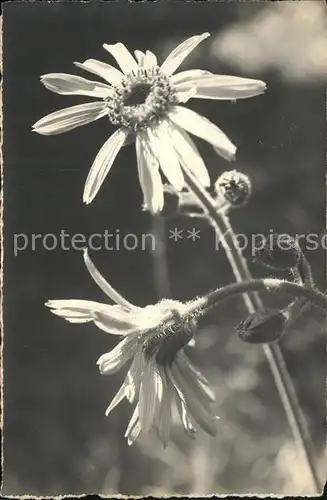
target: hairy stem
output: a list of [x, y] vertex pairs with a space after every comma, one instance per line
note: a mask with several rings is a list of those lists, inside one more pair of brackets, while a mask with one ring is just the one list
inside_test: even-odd
[[[303, 284], [309, 288], [315, 288], [315, 286], [310, 266], [308, 262], [301, 251], [302, 255], [298, 267], [291, 269], [294, 281], [299, 284]], [[307, 301], [305, 297], [301, 297], [288, 306], [288, 312], [290, 313], [290, 317], [284, 329], [283, 335], [287, 333], [292, 327], [294, 323], [299, 317], [304, 312], [311, 307], [311, 303]]]
[[246, 281], [235, 283], [219, 288], [196, 300], [194, 304], [194, 309], [203, 308], [205, 313], [209, 310], [215, 307], [222, 301], [233, 298], [238, 295], [254, 291], [268, 291], [286, 294], [299, 298], [300, 297], [304, 297], [323, 312], [325, 312], [327, 308], [327, 295], [313, 288], [307, 288], [289, 281], [273, 278], [262, 278], [260, 279], [253, 279]]
[[[295, 390], [286, 366], [281, 350], [277, 344], [271, 345], [263, 345], [263, 350], [275, 381], [276, 386], [287, 417], [294, 440], [306, 464], [311, 477], [312, 483], [316, 492], [320, 494], [320, 483], [316, 471], [313, 451], [311, 441], [303, 424], [304, 420], [300, 409], [298, 403]], [[233, 229], [227, 216], [222, 212], [216, 210], [214, 201], [210, 195], [202, 187], [188, 169], [184, 167], [184, 175], [188, 186], [197, 197], [204, 210], [209, 217], [216, 231], [218, 237], [225, 251], [233, 271], [235, 277], [238, 283], [245, 281], [251, 280], [251, 275], [244, 257], [237, 243]], [[249, 313], [251, 314], [257, 310], [263, 310], [263, 304], [258, 294], [253, 294], [247, 293], [243, 295], [243, 299]], [[244, 287], [244, 291], [250, 292], [251, 288]], [[257, 291], [260, 287], [251, 289]]]

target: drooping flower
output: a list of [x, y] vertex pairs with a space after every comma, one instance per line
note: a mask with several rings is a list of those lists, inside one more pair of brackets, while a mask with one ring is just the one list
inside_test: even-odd
[[146, 433], [152, 428], [156, 429], [161, 440], [165, 446], [169, 438], [174, 407], [178, 412], [184, 429], [189, 437], [194, 437], [197, 425], [210, 435], [215, 436], [217, 431], [216, 423], [218, 418], [214, 415], [211, 405], [214, 401], [214, 394], [205, 378], [189, 359], [184, 348], [192, 341], [197, 325], [197, 318], [200, 313], [196, 300], [186, 303], [169, 299], [161, 300], [158, 304], [138, 307], [130, 303], [111, 287], [95, 267], [85, 250], [84, 259], [88, 270], [95, 281], [116, 305], [110, 305], [84, 300], [51, 300], [46, 303], [53, 313], [73, 323], [81, 323], [92, 322], [101, 329], [111, 334], [124, 336], [113, 350], [100, 356], [98, 362], [100, 373], [105, 375], [115, 373], [127, 363], [131, 363], [125, 379], [106, 411], [107, 416], [125, 397], [134, 406], [133, 413], [125, 434], [129, 444], [133, 443], [141, 433]]
[[160, 169], [170, 184], [180, 191], [184, 186], [183, 166], [186, 165], [204, 187], [210, 186], [210, 179], [205, 165], [189, 133], [193, 134], [210, 143], [220, 155], [229, 160], [234, 159], [236, 148], [225, 134], [218, 127], [202, 116], [192, 110], [180, 105], [193, 98], [233, 100], [255, 96], [264, 92], [266, 86], [262, 81], [231, 76], [217, 75], [198, 69], [184, 71], [174, 74], [182, 62], [199, 43], [208, 37], [210, 33], [205, 33], [186, 40], [175, 48], [159, 67], [156, 56], [150, 51], [142, 52], [136, 49], [134, 58], [122, 43], [102, 45], [116, 60], [120, 70], [106, 63], [93, 59], [89, 59], [82, 63], [74, 63], [77, 67], [101, 77], [106, 83], [91, 81], [82, 77], [63, 73], [52, 73], [41, 76], [41, 81], [51, 91], [65, 95], [85, 95], [99, 100], [59, 110], [40, 119], [33, 126], [33, 130], [43, 135], [53, 135], [68, 131], [106, 116], [113, 125], [119, 127], [102, 146], [94, 161], [87, 178], [84, 191], [83, 200], [88, 204], [93, 201], [122, 146], [131, 140], [135, 140], [138, 171], [144, 198], [144, 208], [153, 213], [160, 212], [164, 204], [163, 189]]

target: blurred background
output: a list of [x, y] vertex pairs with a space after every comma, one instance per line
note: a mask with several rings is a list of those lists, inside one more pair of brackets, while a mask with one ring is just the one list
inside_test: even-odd
[[[95, 155], [112, 130], [105, 119], [54, 138], [30, 133], [31, 125], [39, 118], [58, 109], [85, 102], [87, 98], [52, 94], [39, 83], [39, 76], [49, 72], [78, 73], [72, 63], [90, 58], [112, 62], [101, 44], [122, 41], [131, 49], [151, 49], [161, 62], [174, 46], [187, 37], [207, 31], [212, 35], [186, 59], [181, 69], [201, 68], [220, 73], [266, 80], [268, 88], [266, 95], [237, 102], [194, 100], [187, 105], [218, 124], [238, 147], [237, 160], [231, 165], [215, 155], [209, 144], [196, 141], [209, 169], [213, 182], [225, 169], [236, 168], [252, 177], [253, 194], [246, 208], [233, 212], [232, 221], [238, 234], [285, 232], [291, 234], [325, 234], [325, 100], [327, 20], [325, 2], [133, 2], [124, 1], [76, 3], [9, 3], [4, 6], [4, 205], [5, 236], [4, 245], [4, 475], [3, 494], [49, 495], [94, 493], [135, 495], [212, 494], [300, 494], [312, 492], [307, 471], [295, 449], [282, 405], [261, 347], [242, 343], [233, 331], [246, 313], [242, 301], [236, 299], [211, 313], [207, 326], [198, 333], [195, 349], [189, 354], [216, 390], [219, 430], [215, 440], [199, 431], [195, 440], [188, 440], [177, 421], [166, 450], [151, 433], [129, 448], [123, 436], [132, 412], [129, 403], [123, 402], [106, 418], [103, 412], [123, 381], [123, 373], [108, 377], [100, 377], [95, 360], [115, 346], [117, 340], [91, 324], [73, 325], [54, 316], [43, 305], [48, 299], [79, 298], [105, 302], [106, 298], [87, 274], [80, 251], [46, 250], [38, 243], [34, 252], [29, 248], [13, 257], [13, 234], [80, 233], [85, 234], [115, 232], [140, 234], [152, 230], [151, 216], [141, 211], [142, 199], [137, 177], [134, 147], [128, 146], [121, 152], [95, 201], [88, 207], [81, 203], [84, 182]], [[325, 480], [325, 319], [312, 309], [303, 315], [280, 343], [309, 427], [322, 484]], [[215, 251], [213, 230], [203, 221], [180, 216], [165, 219], [165, 230], [199, 228], [201, 240], [166, 241], [170, 293], [173, 298], [188, 299], [235, 280], [222, 250]], [[156, 302], [158, 296], [151, 252], [141, 249], [93, 252], [91, 257], [107, 280], [127, 298], [140, 306]], [[325, 290], [325, 251], [321, 248], [306, 253], [318, 287]], [[248, 255], [254, 277], [270, 274]]]

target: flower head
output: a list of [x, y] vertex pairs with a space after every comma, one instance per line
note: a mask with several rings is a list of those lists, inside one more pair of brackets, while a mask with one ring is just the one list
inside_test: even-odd
[[220, 175], [215, 184], [215, 190], [218, 196], [225, 200], [229, 205], [230, 207], [237, 208], [244, 206], [247, 202], [251, 194], [252, 187], [251, 182], [248, 176], [242, 173], [234, 170], [224, 172]]
[[115, 58], [120, 70], [106, 63], [93, 59], [89, 59], [82, 63], [74, 63], [78, 68], [95, 74], [107, 82], [105, 83], [93, 81], [74, 75], [59, 73], [52, 73], [41, 76], [41, 81], [51, 91], [65, 95], [82, 95], [95, 98], [99, 100], [59, 110], [38, 120], [33, 126], [34, 131], [46, 135], [53, 135], [68, 131], [106, 116], [110, 123], [119, 128], [108, 139], [97, 154], [86, 181], [83, 198], [87, 204], [93, 201], [112, 166], [116, 157], [123, 145], [135, 139], [138, 170], [140, 182], [143, 192], [145, 208], [154, 213], [161, 212], [164, 201], [161, 173], [165, 176], [170, 184], [180, 191], [184, 185], [183, 166], [186, 164], [202, 185], [207, 188], [210, 184], [208, 172], [198, 151], [188, 132], [210, 143], [220, 155], [229, 160], [234, 159], [236, 148], [224, 133], [215, 125], [194, 111], [180, 105], [192, 98], [219, 99], [231, 99], [246, 98], [261, 94], [265, 89], [265, 85], [262, 81], [230, 76], [216, 75], [200, 69], [183, 71], [174, 75], [177, 69], [190, 52], [202, 41], [208, 37], [209, 32], [187, 39], [173, 50], [160, 67], [155, 56], [151, 51], [144, 52], [136, 50], [133, 56], [122, 43], [102, 46]]
[[92, 277], [104, 292], [114, 301], [116, 305], [110, 305], [83, 300], [51, 300], [46, 303], [53, 313], [73, 323], [92, 322], [101, 329], [109, 333], [124, 336], [113, 350], [100, 356], [98, 363], [101, 374], [105, 375], [115, 373], [129, 361], [130, 366], [123, 384], [106, 410], [106, 416], [125, 398], [135, 406], [125, 435], [131, 445], [141, 433], [147, 432], [152, 428], [156, 429], [162, 442], [166, 444], [170, 434], [173, 407], [177, 409], [184, 429], [189, 437], [194, 437], [196, 424], [211, 435], [215, 436], [217, 418], [212, 411], [211, 405], [214, 401], [214, 395], [205, 378], [191, 362], [183, 349], [192, 341], [197, 325], [197, 318], [201, 313], [196, 300], [185, 304], [175, 300], [165, 299], [154, 305], [149, 305], [143, 308], [132, 305], [110, 286], [95, 267], [85, 250], [84, 257], [85, 263]]

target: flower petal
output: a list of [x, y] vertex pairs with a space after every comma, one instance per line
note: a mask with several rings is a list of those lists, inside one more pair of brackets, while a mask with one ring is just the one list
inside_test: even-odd
[[148, 69], [152, 68], [157, 67], [157, 59], [155, 55], [151, 51], [147, 50], [146, 53], [143, 52], [139, 50], [135, 50], [134, 53], [139, 66]]
[[101, 61], [93, 59], [88, 59], [82, 63], [78, 62], [73, 62], [76, 66], [82, 69], [97, 75], [106, 80], [112, 85], [119, 85], [124, 76], [124, 74], [117, 69], [110, 65]]
[[101, 355], [97, 362], [101, 374], [106, 375], [111, 374], [116, 372], [134, 355], [137, 344], [137, 339], [131, 336], [127, 336], [120, 342], [117, 345], [114, 349], [107, 353]]
[[207, 32], [200, 35], [194, 36], [186, 40], [176, 47], [169, 55], [161, 66], [161, 71], [169, 76], [173, 74], [187, 56], [205, 39], [211, 35]]
[[145, 363], [144, 356], [142, 351], [138, 351], [135, 355], [131, 366], [128, 372], [127, 376], [128, 384], [125, 389], [126, 397], [130, 403], [133, 403], [138, 395], [139, 390], [141, 381], [141, 377], [143, 373], [145, 367]]
[[217, 433], [217, 417], [212, 414], [209, 407], [206, 408], [202, 400], [197, 399], [197, 395], [190, 386], [188, 382], [184, 377], [180, 370], [178, 365], [174, 363], [171, 369], [175, 387], [178, 386], [180, 390], [184, 395], [188, 411], [192, 417], [202, 429], [210, 435], [214, 437]]
[[153, 425], [156, 414], [160, 406], [162, 399], [163, 382], [159, 373], [156, 367], [155, 359], [150, 358], [147, 361], [142, 378], [139, 397], [139, 415], [142, 431], [147, 432], [150, 430]]
[[144, 65], [144, 67], [148, 69], [152, 68], [157, 67], [157, 57], [151, 51], [147, 50], [145, 54]]
[[124, 381], [124, 382], [112, 400], [105, 412], [105, 415], [108, 416], [113, 409], [124, 399], [125, 395], [126, 381]]
[[132, 428], [130, 430], [128, 434], [127, 441], [129, 446], [131, 446], [139, 436], [141, 432], [141, 425], [139, 419], [137, 419], [134, 424]]
[[187, 88], [196, 85], [196, 91], [195, 98], [215, 99], [228, 100], [233, 100], [245, 98], [248, 98], [262, 94], [266, 89], [266, 85], [263, 81], [224, 75], [212, 75], [210, 76], [200, 77], [189, 83], [178, 86], [178, 90], [187, 90]]
[[198, 378], [196, 369], [192, 366], [190, 361], [186, 357], [182, 357], [178, 356], [176, 363], [178, 366], [179, 371], [184, 379], [186, 380], [189, 386], [193, 391], [196, 395], [196, 397], [201, 401], [202, 399], [204, 406], [205, 404], [215, 402], [215, 395], [209, 386], [207, 381], [204, 383], [202, 379]]
[[212, 75], [212, 73], [208, 71], [199, 69], [194, 69], [192, 70], [188, 70], [180, 72], [172, 76], [171, 76], [170, 80], [172, 84], [174, 84], [177, 88], [182, 85], [187, 84], [193, 85], [194, 83], [196, 84], [198, 78]]
[[206, 167], [194, 143], [188, 134], [182, 129], [172, 124], [170, 128], [170, 133], [174, 147], [178, 154], [182, 164], [186, 165], [189, 169], [202, 185], [204, 187], [210, 187], [210, 178]]
[[214, 124], [204, 117], [194, 111], [184, 107], [178, 106], [174, 106], [169, 114], [169, 118], [176, 124], [182, 128], [208, 142], [214, 146], [219, 154], [224, 158], [228, 160], [234, 159], [236, 151], [236, 148], [226, 135]]
[[63, 300], [50, 300], [45, 303], [46, 306], [50, 308], [52, 313], [58, 316], [62, 317], [68, 321], [74, 323], [80, 323], [93, 321], [92, 311], [99, 309], [103, 309], [109, 306], [96, 302], [84, 300], [66, 299], [68, 300]]
[[139, 435], [141, 431], [141, 427], [139, 419], [139, 405], [137, 404], [133, 412], [132, 416], [125, 433], [124, 437], [126, 437], [128, 441], [128, 445], [132, 445]]
[[124, 437], [128, 437], [130, 430], [138, 419], [139, 417], [139, 404], [137, 403], [132, 414], [132, 416], [129, 423], [125, 433], [124, 436]]
[[174, 148], [165, 123], [163, 123], [155, 129], [147, 129], [147, 135], [152, 152], [159, 162], [161, 168], [168, 181], [169, 181], [176, 190], [181, 191], [184, 185], [184, 178], [177, 154]]
[[124, 143], [129, 133], [128, 130], [121, 128], [114, 133], [104, 144], [97, 155], [91, 168], [86, 181], [84, 190], [83, 199], [84, 203], [88, 204], [91, 203], [97, 194], [105, 178], [109, 172], [117, 155]]
[[83, 252], [83, 256], [85, 264], [88, 270], [93, 279], [103, 292], [108, 296], [115, 302], [124, 308], [128, 310], [139, 309], [132, 304], [123, 297], [108, 283], [95, 266], [89, 256], [87, 248], [85, 248]]
[[51, 73], [41, 76], [41, 81], [46, 88], [61, 95], [84, 95], [93, 97], [106, 98], [112, 93], [111, 87], [104, 83], [91, 81], [78, 76], [62, 73]]
[[196, 368], [192, 362], [191, 364], [191, 362], [187, 356], [184, 351], [180, 351], [178, 356], [184, 363], [184, 361], [188, 363], [190, 369], [194, 372], [196, 376], [203, 384], [208, 385], [209, 385], [207, 380], [199, 369]]
[[135, 367], [136, 356], [133, 361], [132, 365], [124, 381], [124, 382], [114, 397], [110, 404], [106, 410], [105, 415], [108, 416], [113, 409], [126, 397], [129, 401], [131, 404], [134, 400], [129, 397], [130, 391], [130, 385], [134, 386], [130, 373], [133, 368], [134, 365]]
[[144, 63], [145, 56], [144, 52], [143, 52], [139, 50], [135, 50], [134, 53], [136, 59], [138, 63], [138, 65], [143, 67]]
[[[112, 309], [111, 314], [107, 314], [102, 312], [95, 312], [93, 320], [95, 325], [100, 329], [110, 334], [115, 335], [128, 335], [135, 332], [136, 329], [135, 326], [126, 319], [126, 321], [119, 320], [115, 320], [112, 314], [113, 310]], [[118, 308], [121, 306], [107, 306], [113, 308]]]
[[171, 397], [173, 393], [172, 393], [167, 376], [164, 372], [164, 369], [161, 369], [160, 372], [163, 384], [163, 391], [161, 404], [156, 416], [156, 424], [158, 431], [159, 437], [165, 448], [168, 441], [170, 435], [172, 419], [171, 405], [172, 405]]
[[178, 412], [185, 432], [191, 438], [195, 438], [196, 430], [193, 424], [192, 418], [188, 411], [184, 396], [180, 390], [176, 385], [173, 379], [171, 372], [167, 372], [169, 377], [168, 382], [173, 395], [176, 406]]
[[131, 446], [136, 440], [139, 436], [141, 432], [141, 425], [139, 420], [136, 420], [136, 421], [133, 426], [130, 430], [128, 434], [127, 441], [128, 446]]
[[83, 300], [68, 299], [66, 300], [50, 300], [45, 305], [52, 309], [52, 313], [63, 318], [72, 323], [83, 323], [92, 321], [101, 329], [113, 335], [125, 335], [136, 330], [138, 326], [137, 323], [133, 322], [133, 316], [119, 306], [112, 306], [91, 301]]
[[115, 58], [117, 63], [125, 74], [127, 74], [134, 70], [138, 70], [138, 64], [128, 50], [121, 42], [114, 44], [103, 44], [103, 47]]
[[190, 70], [179, 73], [171, 77], [171, 81], [175, 86], [175, 90], [177, 99], [179, 103], [186, 103], [190, 99], [196, 97], [197, 90], [196, 83], [197, 79], [201, 76], [208, 76], [213, 74], [207, 71], [197, 69], [195, 70]]
[[46, 116], [37, 121], [33, 126], [33, 131], [43, 135], [54, 135], [66, 132], [83, 125], [87, 124], [107, 115], [107, 108], [106, 103], [101, 101], [102, 102], [94, 102], [82, 104], [62, 109]]
[[162, 210], [164, 203], [163, 186], [161, 177], [159, 171], [159, 165], [157, 161], [145, 145], [143, 146], [140, 138], [136, 136], [136, 149], [137, 163], [139, 178], [144, 198], [144, 209], [149, 210], [152, 214], [156, 214]]
[[176, 96], [178, 103], [184, 103], [188, 102], [188, 100], [196, 96], [196, 87], [194, 86], [195, 87], [190, 87], [184, 88], [186, 87], [181, 87], [176, 89]]

